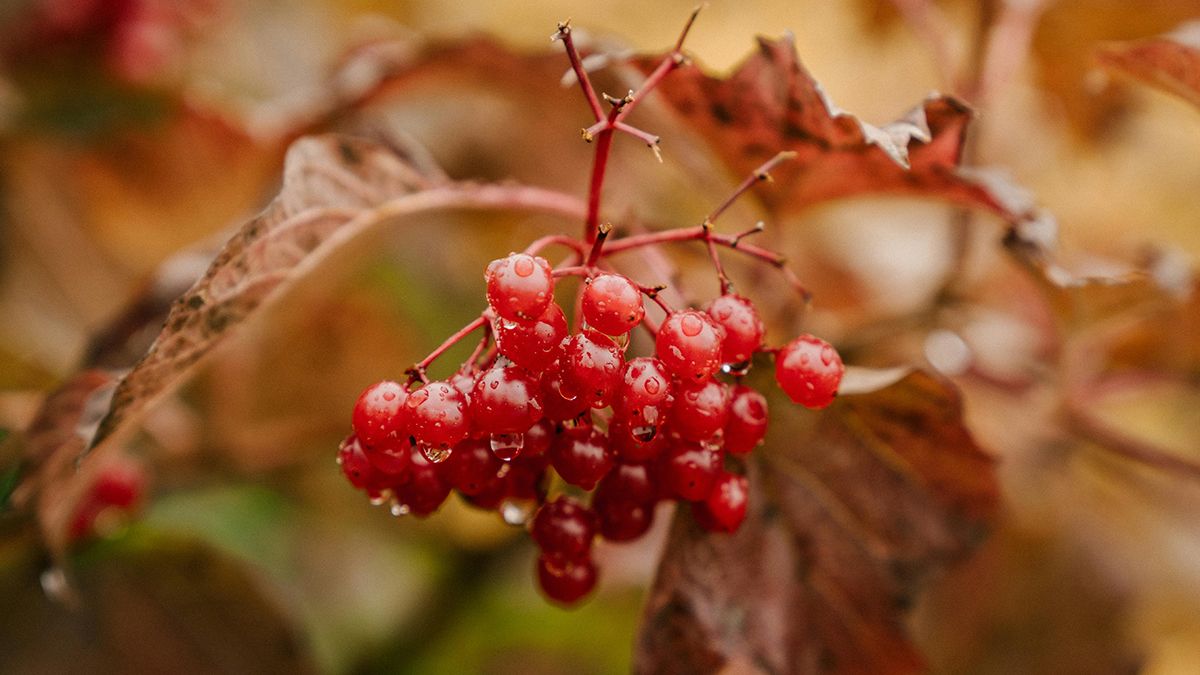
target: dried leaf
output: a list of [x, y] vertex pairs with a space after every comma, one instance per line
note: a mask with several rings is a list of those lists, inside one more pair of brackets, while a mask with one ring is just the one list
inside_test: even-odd
[[904, 615], [929, 577], [974, 549], [997, 514], [998, 490], [992, 459], [977, 446], [962, 422], [959, 395], [948, 383], [918, 371], [874, 393], [842, 397], [804, 429], [787, 431], [796, 442], [768, 457], [761, 470], [751, 471], [753, 512], [735, 535], [703, 533], [685, 513], [676, 520], [645, 615], [636, 661], [639, 673], [713, 672], [723, 667], [751, 668], [772, 673], [907, 673], [921, 671], [922, 659], [905, 634]]
[[[932, 96], [899, 121], [877, 128], [837, 108], [799, 61], [791, 36], [778, 40], [759, 39], [759, 49], [725, 80], [691, 68], [677, 70], [659, 90], [669, 106], [711, 145], [735, 174], [747, 175], [781, 150], [797, 152], [796, 158], [771, 171], [778, 186], [762, 197], [775, 210], [797, 210], [822, 201], [868, 193], [899, 194], [927, 197], [991, 211], [1013, 221], [1020, 215], [1012, 213], [983, 185], [958, 170], [965, 133], [972, 114], [965, 104], [948, 96]], [[657, 59], [642, 59], [637, 64], [645, 71], [657, 64]]]
[[1111, 70], [1131, 77], [1180, 97], [1196, 106], [1200, 106], [1200, 23], [1190, 23], [1163, 37], [1107, 45], [1098, 50], [1097, 57], [1102, 65]]

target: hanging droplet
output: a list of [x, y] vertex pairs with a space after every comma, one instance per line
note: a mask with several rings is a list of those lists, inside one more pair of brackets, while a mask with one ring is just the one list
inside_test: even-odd
[[43, 591], [47, 597], [58, 602], [66, 604], [73, 601], [73, 591], [63, 569], [57, 566], [53, 566], [43, 571], [39, 580]]
[[751, 364], [750, 359], [739, 363], [734, 363], [722, 364], [721, 369], [723, 373], [736, 377], [740, 377], [745, 375], [750, 370]]
[[645, 443], [652, 441], [655, 437], [657, 433], [657, 427], [653, 425], [644, 425], [642, 426], [634, 427], [631, 431], [633, 436], [639, 441]]
[[448, 459], [451, 453], [451, 449], [447, 447], [427, 445], [428, 444], [418, 444], [418, 448], [426, 459], [431, 463], [438, 464]]
[[500, 504], [499, 511], [502, 518], [505, 523], [512, 526], [523, 526], [528, 523], [535, 510], [536, 502], [529, 500], [504, 499]]
[[510, 461], [519, 456], [524, 446], [524, 433], [505, 433], [503, 434], [492, 434], [489, 439], [490, 449], [496, 457], [504, 461]]
[[393, 500], [389, 509], [392, 516], [399, 517], [409, 514], [411, 511], [410, 507], [397, 501]]

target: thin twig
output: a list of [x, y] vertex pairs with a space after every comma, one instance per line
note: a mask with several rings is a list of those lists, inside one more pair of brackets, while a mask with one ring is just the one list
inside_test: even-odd
[[427, 368], [440, 356], [476, 329], [487, 326], [488, 322], [484, 313], [480, 315], [448, 338], [423, 359], [408, 369], [406, 373], [411, 380], [419, 380], [426, 385], [429, 381], [426, 374]]

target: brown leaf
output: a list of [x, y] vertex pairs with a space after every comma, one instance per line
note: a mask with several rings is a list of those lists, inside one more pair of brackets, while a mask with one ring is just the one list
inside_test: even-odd
[[1098, 50], [1097, 57], [1101, 64], [1110, 70], [1121, 73], [1180, 97], [1196, 106], [1200, 106], [1200, 23], [1191, 23], [1183, 26], [1171, 34], [1157, 38], [1106, 45]]
[[783, 432], [795, 442], [766, 458], [761, 469], [751, 466], [752, 511], [737, 534], [705, 534], [686, 513], [677, 518], [646, 611], [636, 657], [636, 670], [649, 673], [713, 672], [725, 666], [747, 667], [774, 673], [908, 673], [921, 671], [923, 660], [906, 635], [903, 618], [927, 579], [976, 547], [995, 517], [999, 497], [992, 459], [977, 446], [961, 420], [961, 400], [952, 385], [916, 371], [895, 384], [872, 393], [843, 397], [802, 428]]
[[[796, 158], [771, 171], [778, 187], [765, 193], [762, 199], [775, 210], [796, 210], [827, 200], [869, 193], [898, 194], [927, 197], [991, 211], [1013, 221], [1020, 215], [1010, 212], [984, 185], [958, 171], [965, 133], [972, 114], [964, 103], [947, 96], [931, 96], [902, 119], [880, 128], [869, 124], [833, 106], [818, 83], [800, 63], [790, 36], [779, 40], [759, 39], [759, 49], [726, 79], [710, 76], [694, 68], [678, 69], [659, 90], [669, 106], [705, 140], [709, 142], [735, 174], [746, 175], [782, 150], [797, 152]], [[659, 60], [645, 58], [637, 63], [648, 72]]]

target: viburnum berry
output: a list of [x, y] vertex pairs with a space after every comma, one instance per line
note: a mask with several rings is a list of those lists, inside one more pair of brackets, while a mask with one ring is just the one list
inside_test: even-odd
[[624, 542], [638, 539], [646, 533], [653, 523], [654, 502], [639, 502], [618, 498], [598, 487], [592, 505], [597, 517], [598, 529], [601, 536], [607, 540], [615, 542]]
[[350, 435], [340, 444], [337, 456], [337, 461], [345, 477], [356, 488], [362, 490], [376, 490], [388, 481], [387, 476], [377, 469], [368, 458], [362, 445], [355, 435]]
[[479, 495], [495, 484], [503, 482], [499, 474], [503, 464], [491, 451], [486, 441], [475, 439], [467, 439], [456, 445], [449, 457], [442, 466], [442, 474], [452, 487], [467, 495]]
[[533, 539], [545, 555], [558, 558], [575, 559], [585, 558], [589, 555], [596, 530], [595, 514], [587, 507], [572, 497], [564, 495], [542, 505], [534, 516], [530, 531]]
[[444, 458], [441, 454], [468, 436], [470, 429], [465, 398], [452, 384], [436, 380], [412, 392], [405, 403], [409, 422], [411, 435], [432, 460]]
[[596, 495], [604, 494], [613, 499], [648, 504], [657, 501], [659, 492], [655, 484], [654, 479], [647, 465], [621, 462], [615, 465], [597, 486]]
[[746, 476], [729, 473], [725, 473], [718, 477], [709, 495], [702, 501], [693, 503], [693, 511], [699, 524], [707, 530], [721, 532], [735, 532], [745, 519], [749, 498], [749, 488]]
[[670, 372], [683, 381], [701, 381], [718, 371], [721, 362], [722, 330], [706, 313], [693, 310], [674, 312], [666, 318], [660, 328], [656, 340], [656, 355]]
[[512, 253], [508, 257], [492, 261], [485, 270], [488, 303], [499, 317], [515, 322], [528, 323], [537, 320], [553, 301], [554, 282], [550, 265], [545, 259], [522, 253]]
[[539, 390], [544, 414], [547, 419], [558, 422], [565, 422], [575, 419], [590, 409], [590, 402], [586, 397], [581, 396], [564, 382], [564, 372], [559, 364], [544, 371], [541, 377]]
[[405, 403], [409, 392], [399, 383], [392, 381], [381, 381], [366, 388], [358, 398], [352, 412], [352, 425], [358, 441], [368, 447], [407, 436], [405, 413]]
[[515, 366], [491, 368], [480, 373], [476, 379], [468, 408], [473, 429], [488, 434], [521, 434], [542, 417], [542, 408], [538, 394], [539, 382], [523, 369]]
[[840, 356], [830, 344], [810, 334], [802, 334], [781, 349], [776, 356], [776, 380], [785, 393], [795, 402], [808, 408], [817, 409], [827, 407], [834, 400], [844, 372], [844, 366]]
[[522, 459], [543, 458], [548, 462], [547, 452], [556, 435], [555, 424], [548, 419], [543, 418], [526, 430], [524, 434], [524, 442], [520, 455]]
[[641, 292], [635, 283], [623, 275], [612, 273], [605, 273], [586, 280], [583, 288], [580, 307], [584, 319], [592, 329], [608, 335], [624, 335], [643, 320], [645, 312]]
[[535, 373], [539, 373], [552, 366], [561, 354], [561, 343], [568, 335], [568, 325], [562, 309], [552, 301], [537, 319], [528, 323], [521, 323], [499, 318], [495, 321], [495, 333], [498, 351], [515, 364]]
[[557, 436], [550, 450], [551, 461], [555, 470], [566, 482], [587, 490], [594, 488], [598, 481], [604, 477], [613, 465], [613, 455], [605, 435], [591, 426], [565, 430]]
[[379, 471], [390, 476], [402, 475], [409, 467], [412, 447], [408, 435], [401, 438], [390, 439], [372, 446], [363, 445], [363, 451], [370, 463]]
[[573, 604], [585, 596], [594, 588], [597, 578], [597, 569], [593, 561], [589, 558], [574, 560], [553, 559], [544, 555], [538, 558], [537, 567], [537, 575], [539, 586], [548, 599], [564, 604]]
[[610, 446], [614, 452], [622, 461], [634, 463], [642, 463], [650, 461], [658, 457], [669, 441], [668, 435], [655, 428], [640, 427], [636, 430], [620, 419], [614, 417], [608, 429], [608, 435]]
[[698, 442], [708, 440], [725, 426], [730, 411], [730, 392], [726, 385], [710, 378], [699, 383], [683, 384], [677, 391], [670, 414], [670, 429], [685, 440]]
[[724, 331], [720, 360], [725, 364], [742, 364], [748, 362], [756, 351], [761, 347], [765, 330], [764, 325], [752, 303], [745, 297], [728, 292], [716, 298], [706, 306], [706, 312]]
[[419, 517], [425, 517], [437, 510], [447, 498], [451, 490], [451, 486], [442, 476], [441, 465], [436, 465], [429, 461], [423, 453], [414, 449], [411, 455], [411, 460], [406, 479], [392, 487], [393, 495], [400, 513], [410, 513]]
[[619, 419], [624, 424], [642, 434], [653, 434], [665, 421], [672, 399], [671, 378], [660, 360], [649, 357], [638, 357], [627, 362], [613, 400], [614, 419]]
[[592, 332], [573, 335], [564, 343], [564, 352], [560, 362], [563, 372], [563, 382], [569, 391], [584, 399], [592, 408], [603, 408], [609, 404], [622, 378], [623, 360], [621, 349], [607, 336]]
[[668, 492], [678, 498], [689, 501], [697, 501], [705, 499], [711, 491], [722, 469], [722, 457], [719, 450], [696, 443], [677, 442], [668, 446], [660, 458], [659, 476]]
[[723, 436], [725, 450], [732, 455], [743, 455], [750, 452], [761, 443], [765, 437], [768, 425], [768, 410], [766, 398], [759, 392], [744, 385], [739, 385], [734, 388]]

